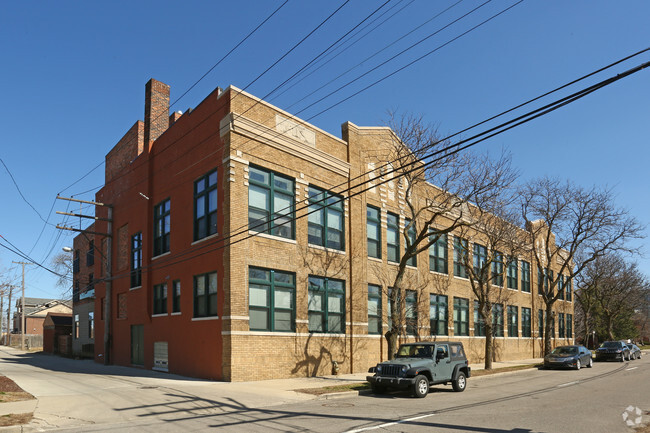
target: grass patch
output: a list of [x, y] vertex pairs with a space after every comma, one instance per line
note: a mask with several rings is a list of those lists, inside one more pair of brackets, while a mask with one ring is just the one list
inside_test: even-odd
[[5, 376], [0, 376], [0, 403], [9, 402], [28, 400], [34, 399], [34, 397], [15, 384], [15, 382]]
[[12, 426], [26, 424], [30, 422], [33, 417], [33, 413], [24, 413], [22, 414], [9, 414], [0, 416], [0, 427]]

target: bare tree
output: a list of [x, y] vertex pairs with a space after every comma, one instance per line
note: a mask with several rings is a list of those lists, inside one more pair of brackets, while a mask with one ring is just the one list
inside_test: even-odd
[[395, 163], [386, 170], [386, 175], [396, 177], [404, 192], [405, 211], [405, 223], [401, 231], [404, 246], [398, 259], [398, 266], [392, 278], [391, 290], [388, 297], [390, 312], [390, 325], [385, 335], [390, 360], [396, 352], [398, 338], [402, 331], [402, 318], [407, 315], [406, 291], [413, 282], [412, 270], [408, 268], [420, 253], [427, 251], [441, 239], [461, 227], [474, 225], [478, 222], [473, 218], [472, 209], [488, 209], [487, 203], [495, 203], [502, 194], [502, 189], [511, 186], [517, 176], [510, 166], [510, 157], [505, 154], [494, 160], [484, 155], [468, 153], [458, 154], [443, 150], [449, 143], [440, 141], [436, 128], [423, 123], [421, 117], [413, 116], [392, 116], [389, 125], [396, 135], [386, 159]]
[[533, 254], [543, 281], [540, 285], [542, 298], [545, 305], [546, 316], [544, 324], [544, 354], [549, 353], [551, 349], [551, 325], [553, 321], [553, 304], [562, 297], [562, 293], [556, 289], [562, 282], [571, 285], [576, 276], [583, 272], [586, 266], [591, 262], [606, 254], [619, 251], [633, 251], [626, 241], [642, 237], [643, 227], [624, 209], [617, 207], [614, 202], [614, 196], [611, 190], [598, 188], [584, 189], [569, 182], [544, 177], [530, 182], [522, 188], [520, 195], [521, 199], [522, 213], [533, 249]]
[[70, 292], [72, 286], [73, 266], [73, 252], [61, 251], [53, 257], [51, 262], [54, 269], [58, 275], [56, 285], [64, 290], [61, 297], [64, 298], [69, 297], [69, 293], [66, 297], [66, 293]]
[[[516, 224], [517, 216], [513, 207], [514, 193], [504, 184], [500, 189], [502, 194], [495, 200], [483, 204], [485, 208], [473, 207], [473, 220], [478, 222], [470, 226], [461, 227], [459, 231], [459, 255], [477, 303], [480, 323], [484, 330], [485, 342], [485, 356], [484, 365], [485, 369], [491, 369], [495, 357], [493, 336], [504, 336], [504, 306], [510, 298], [511, 291], [507, 290], [506, 268], [514, 261], [516, 266], [518, 256], [525, 251], [526, 238]], [[479, 324], [475, 323], [474, 328], [476, 333]], [[473, 245], [471, 256], [469, 245]]]

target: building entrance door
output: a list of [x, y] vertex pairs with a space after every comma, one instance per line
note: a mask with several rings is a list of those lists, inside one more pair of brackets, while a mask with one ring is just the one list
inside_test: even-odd
[[136, 365], [144, 365], [144, 338], [143, 325], [131, 325], [131, 364]]

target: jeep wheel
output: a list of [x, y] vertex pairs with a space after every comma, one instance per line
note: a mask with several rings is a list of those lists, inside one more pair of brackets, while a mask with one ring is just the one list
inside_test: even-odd
[[466, 386], [466, 378], [465, 373], [459, 371], [456, 376], [456, 379], [452, 381], [452, 385], [455, 392], [461, 392], [465, 390]]
[[429, 388], [429, 383], [428, 378], [422, 375], [418, 375], [415, 379], [414, 384], [413, 393], [415, 397], [420, 398], [424, 398], [428, 394]]
[[378, 394], [382, 394], [386, 392], [386, 387], [378, 384], [373, 384], [375, 383], [371, 384], [371, 389], [373, 393]]

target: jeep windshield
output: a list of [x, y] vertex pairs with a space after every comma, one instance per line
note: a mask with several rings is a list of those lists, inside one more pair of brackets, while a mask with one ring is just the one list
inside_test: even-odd
[[429, 345], [404, 345], [400, 347], [396, 357], [399, 358], [432, 358], [432, 347]]

